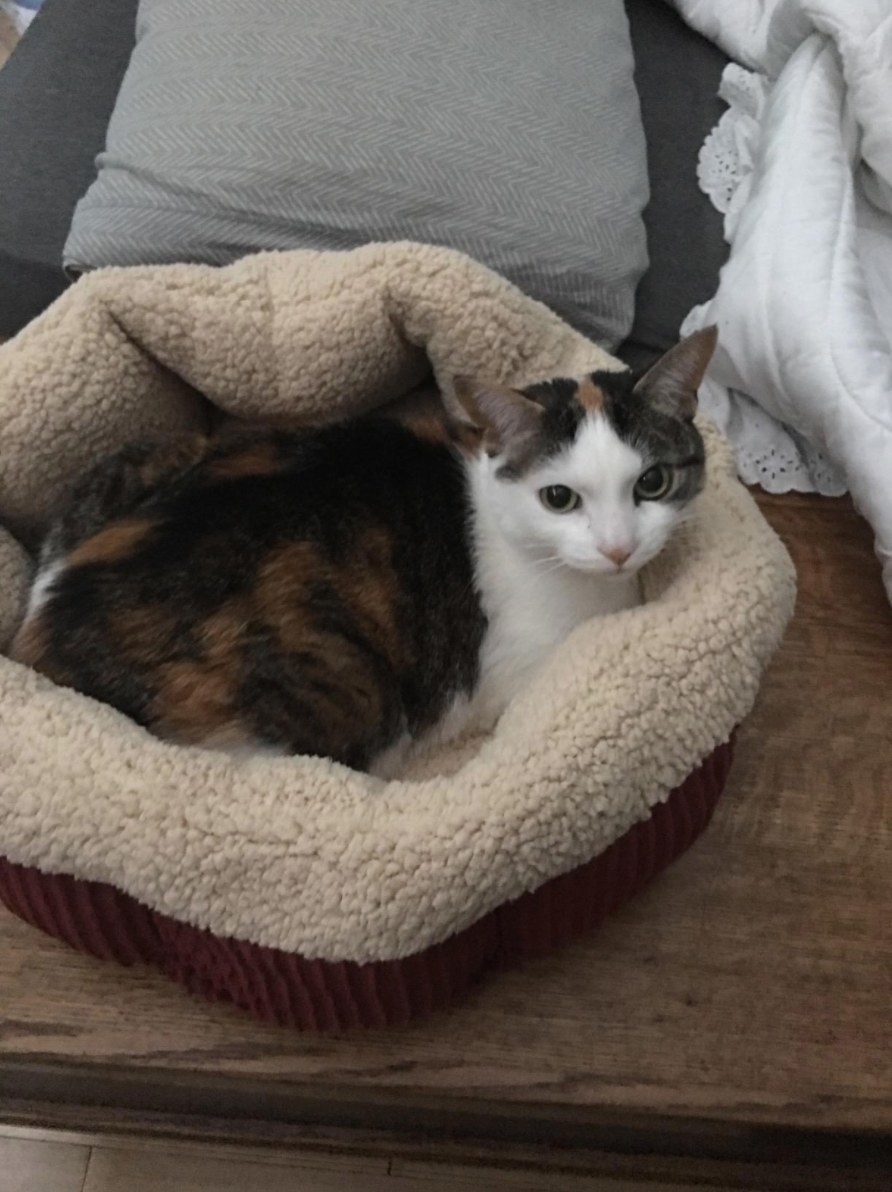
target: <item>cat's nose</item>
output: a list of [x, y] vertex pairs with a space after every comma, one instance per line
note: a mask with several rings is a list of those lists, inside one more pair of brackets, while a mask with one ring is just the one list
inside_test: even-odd
[[601, 546], [598, 548], [600, 553], [612, 562], [618, 567], [622, 567], [632, 555], [634, 548], [624, 544], [618, 544], [611, 546]]

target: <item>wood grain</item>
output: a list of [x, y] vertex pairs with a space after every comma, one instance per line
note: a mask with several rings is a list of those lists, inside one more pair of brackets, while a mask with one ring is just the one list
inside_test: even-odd
[[[82, 1192], [215, 1192], [342, 1192], [346, 1189], [367, 1192], [543, 1192], [542, 1174], [534, 1171], [501, 1171], [417, 1162], [393, 1164], [383, 1160], [324, 1161], [306, 1162], [296, 1156], [287, 1164], [267, 1164], [253, 1157], [210, 1158], [197, 1151], [185, 1155], [176, 1148], [169, 1152], [93, 1149], [89, 1169]], [[549, 1179], [548, 1192], [694, 1192], [692, 1185], [643, 1185], [585, 1176], [558, 1176]]]
[[[409, 1030], [334, 1038], [304, 1037], [254, 1023], [228, 1008], [193, 1002], [152, 972], [123, 970], [81, 957], [3, 913], [0, 923], [0, 1119], [174, 1131], [275, 1141], [350, 1139], [437, 1137], [441, 1146], [498, 1147], [500, 1155], [542, 1156], [589, 1147], [617, 1178], [646, 1169], [649, 1179], [670, 1182], [695, 1162], [716, 1187], [889, 1187], [885, 1147], [892, 1134], [892, 841], [892, 622], [866, 528], [847, 502], [794, 496], [759, 500], [795, 557], [801, 581], [796, 618], [740, 738], [732, 779], [710, 829], [688, 855], [587, 942], [490, 983], [456, 1011]], [[780, 1163], [785, 1183], [772, 1183], [742, 1162]]]
[[384, 1192], [389, 1187], [387, 1165], [383, 1160], [324, 1164], [282, 1164], [258, 1162], [251, 1157], [207, 1157], [198, 1152], [184, 1153], [176, 1149], [170, 1151], [94, 1148], [83, 1192], [168, 1192], [172, 1189], [182, 1192], [341, 1192], [352, 1187], [370, 1192]]
[[[278, 1192], [340, 1192], [344, 1189], [382, 1192], [541, 1192], [543, 1186], [541, 1170], [502, 1170], [427, 1161], [314, 1154], [292, 1151], [146, 1141], [138, 1138], [103, 1138], [61, 1135], [37, 1131], [6, 1131], [0, 1126], [0, 1190], [12, 1192], [3, 1179], [4, 1161], [12, 1157], [13, 1169], [27, 1181], [19, 1184], [30, 1192], [182, 1192]], [[549, 1175], [548, 1192], [642, 1192], [643, 1184], [596, 1177]], [[71, 1181], [51, 1180], [50, 1156], [62, 1153], [79, 1156], [77, 1166], [72, 1165]], [[694, 1192], [694, 1184], [647, 1184], [646, 1192]], [[9, 1138], [9, 1134], [29, 1139], [24, 1146]]]

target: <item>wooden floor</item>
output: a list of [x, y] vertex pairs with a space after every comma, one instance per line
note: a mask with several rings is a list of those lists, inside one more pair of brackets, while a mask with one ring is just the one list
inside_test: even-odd
[[[545, 1192], [540, 1172], [506, 1171], [481, 1172], [480, 1168], [371, 1158], [289, 1154], [232, 1148], [103, 1139], [62, 1135], [49, 1138], [36, 1131], [3, 1132], [0, 1127], [0, 1192], [414, 1192]], [[683, 1192], [679, 1185], [647, 1185], [579, 1176], [558, 1176], [548, 1181], [547, 1192]]]
[[[385, 1164], [450, 1163], [469, 1188], [579, 1186], [612, 1188], [885, 1189], [892, 1185], [892, 622], [865, 526], [845, 502], [789, 496], [760, 501], [795, 556], [800, 578], [798, 613], [740, 738], [732, 779], [709, 831], [684, 858], [588, 941], [486, 985], [456, 1011], [411, 1029], [331, 1038], [305, 1037], [255, 1023], [228, 1008], [193, 1001], [153, 972], [118, 968], [80, 956], [0, 911], [0, 1123], [79, 1130], [108, 1139], [116, 1133], [292, 1148]], [[124, 1172], [98, 1147], [82, 1187], [123, 1192], [207, 1186], [181, 1181], [156, 1159]], [[29, 1192], [67, 1191], [84, 1171], [85, 1151], [45, 1150], [70, 1183], [24, 1177]], [[251, 1189], [252, 1183], [224, 1163], [213, 1187]], [[44, 1162], [38, 1149], [25, 1149], [19, 1163]], [[0, 1158], [0, 1189], [15, 1165]], [[278, 1188], [267, 1168], [254, 1181]], [[378, 1187], [369, 1173], [355, 1187]], [[532, 1185], [515, 1181], [538, 1171]]]

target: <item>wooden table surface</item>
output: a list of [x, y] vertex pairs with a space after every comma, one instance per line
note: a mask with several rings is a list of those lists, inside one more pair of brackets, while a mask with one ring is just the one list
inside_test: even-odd
[[846, 502], [792, 496], [759, 500], [795, 556], [801, 583], [796, 619], [766, 681], [756, 710], [742, 731], [730, 785], [705, 836], [662, 877], [586, 942], [491, 982], [453, 1012], [405, 1030], [320, 1039], [258, 1024], [228, 1008], [194, 1001], [151, 971], [126, 970], [78, 955], [0, 910], [0, 1122], [106, 1131], [115, 1130], [350, 1151], [439, 1154], [448, 1160], [635, 1179], [635, 1187], [892, 1188], [892, 622], [866, 528]]

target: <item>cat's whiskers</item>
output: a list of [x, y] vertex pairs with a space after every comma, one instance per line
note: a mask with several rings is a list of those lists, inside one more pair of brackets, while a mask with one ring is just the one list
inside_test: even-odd
[[538, 578], [542, 578], [567, 568], [567, 565], [562, 560], [558, 560], [549, 566], [534, 570], [533, 574]]
[[697, 519], [697, 512], [696, 507], [686, 509], [677, 514], [677, 520], [673, 528], [670, 536], [673, 541], [686, 545], [693, 533], [694, 529], [694, 524]]
[[544, 564], [557, 563], [563, 564], [563, 561], [559, 555], [553, 552], [545, 553], [549, 549], [536, 540], [524, 540], [517, 544], [524, 550], [530, 552], [531, 556], [529, 563], [532, 566], [540, 566]]
[[567, 566], [563, 559], [556, 555], [552, 555], [537, 559], [532, 560], [529, 565], [530, 569], [536, 574], [541, 576], [549, 574]]

